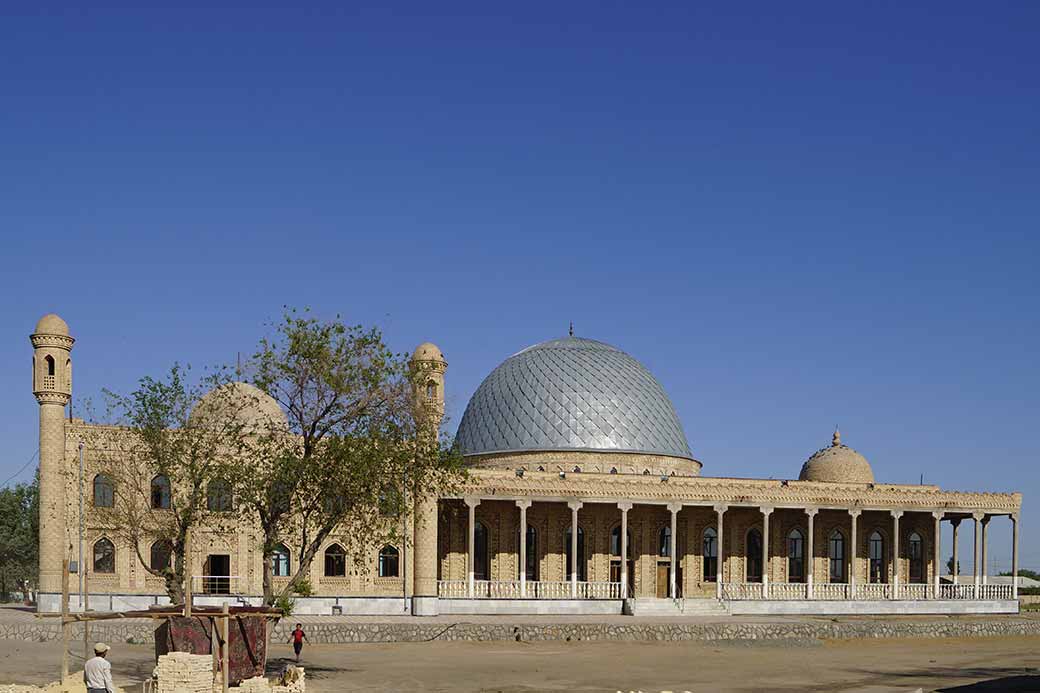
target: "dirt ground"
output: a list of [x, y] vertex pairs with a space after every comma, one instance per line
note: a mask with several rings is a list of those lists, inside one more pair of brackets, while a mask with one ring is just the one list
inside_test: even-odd
[[[854, 691], [860, 693], [888, 691], [1040, 691], [1040, 638], [996, 638], [984, 639], [841, 641], [820, 643], [746, 644], [575, 642], [531, 643], [486, 643], [452, 642], [339, 645], [316, 645], [305, 647], [302, 663], [307, 669], [309, 689], [318, 693], [345, 691], [442, 691], [482, 693], [521, 693], [578, 691], [638, 691], [658, 693], [662, 691]], [[60, 644], [0, 641], [0, 683], [43, 683], [54, 680], [60, 663]], [[150, 645], [113, 645], [112, 657], [117, 685], [132, 685], [149, 676], [153, 665]], [[274, 645], [270, 667], [274, 672], [292, 656], [288, 645]]]

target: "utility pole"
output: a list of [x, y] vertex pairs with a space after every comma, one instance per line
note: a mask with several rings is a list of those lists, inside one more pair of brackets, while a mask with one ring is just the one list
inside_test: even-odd
[[82, 440], [78, 444], [79, 460], [79, 522], [78, 563], [77, 567], [79, 600], [80, 611], [84, 611], [84, 581], [83, 577], [84, 565], [83, 560], [84, 538], [84, 445]]

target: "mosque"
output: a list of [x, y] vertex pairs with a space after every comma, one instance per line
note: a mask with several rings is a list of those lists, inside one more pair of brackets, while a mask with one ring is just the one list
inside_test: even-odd
[[[1013, 570], [1017, 570], [1020, 493], [946, 491], [935, 485], [898, 485], [877, 481], [868, 459], [843, 443], [836, 430], [829, 445], [810, 454], [792, 478], [752, 479], [704, 476], [663, 386], [633, 356], [602, 342], [570, 335], [531, 346], [507, 358], [483, 380], [467, 405], [455, 437], [471, 473], [458, 495], [417, 500], [412, 542], [405, 546], [385, 545], [366, 559], [371, 569], [359, 572], [333, 536], [309, 570], [314, 596], [297, 598], [297, 614], [843, 614], [1018, 612], [1017, 585], [993, 583], [986, 574], [988, 526], [992, 517], [1010, 517]], [[79, 445], [94, 425], [64, 415], [72, 394], [72, 335], [62, 318], [49, 313], [40, 320], [30, 338], [33, 346], [33, 392], [40, 407], [40, 611], [59, 610], [63, 559], [75, 559], [80, 537]], [[96, 510], [112, 503], [112, 482], [97, 454], [85, 449], [83, 546], [92, 608], [119, 610], [166, 603], [162, 580], [145, 571], [131, 548], [122, 544]], [[260, 603], [263, 565], [255, 529], [242, 525], [234, 531], [211, 529], [193, 539], [189, 560], [197, 603]], [[944, 577], [940, 525], [951, 522], [955, 538], [961, 525], [972, 524], [974, 556], [953, 559], [974, 566], [971, 581]], [[420, 391], [442, 413], [447, 363], [439, 348], [427, 342], [413, 352], [430, 379]], [[274, 557], [275, 587], [284, 585], [297, 568], [296, 557], [286, 548]], [[242, 389], [264, 397], [256, 415], [285, 418], [277, 402], [244, 383]], [[233, 488], [210, 494], [209, 513], [228, 511]], [[162, 484], [153, 480], [153, 511], [162, 512]], [[151, 561], [170, 560], [152, 546]]]

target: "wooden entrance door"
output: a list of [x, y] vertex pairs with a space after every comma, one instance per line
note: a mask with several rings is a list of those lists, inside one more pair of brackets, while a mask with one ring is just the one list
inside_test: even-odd
[[657, 566], [656, 595], [659, 598], [667, 598], [669, 595], [669, 563], [665, 562], [660, 562]]

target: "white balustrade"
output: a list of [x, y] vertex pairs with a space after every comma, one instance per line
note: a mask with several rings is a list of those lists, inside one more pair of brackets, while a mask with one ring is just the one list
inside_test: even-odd
[[814, 599], [821, 600], [843, 600], [848, 599], [849, 595], [850, 585], [843, 583], [818, 583], [813, 586]]
[[467, 580], [440, 580], [438, 583], [438, 596], [441, 598], [463, 598], [467, 597], [468, 591], [468, 584]]
[[961, 584], [940, 584], [940, 599], [953, 600], [969, 600], [975, 598], [974, 585], [970, 584], [963, 585]]
[[855, 590], [854, 599], [863, 600], [886, 600], [891, 598], [891, 585], [884, 583], [866, 583], [868, 584], [856, 585]]
[[769, 599], [774, 600], [803, 600], [807, 599], [807, 585], [803, 583], [770, 583], [769, 588]]
[[723, 583], [722, 587], [723, 599], [734, 600], [759, 600], [763, 599], [763, 591], [761, 583]]
[[911, 600], [924, 600], [929, 598], [929, 585], [924, 583], [914, 583], [910, 584], [905, 584], [900, 586], [900, 591], [899, 598]]
[[979, 586], [979, 599], [994, 600], [1012, 600], [1013, 592], [1011, 584], [989, 584]]

